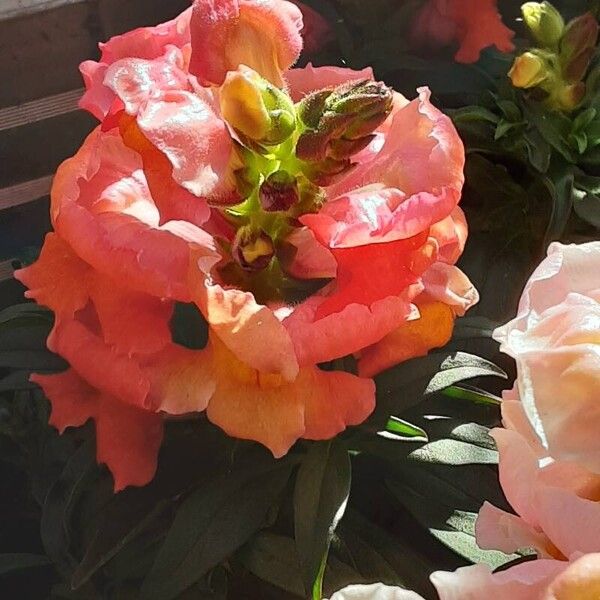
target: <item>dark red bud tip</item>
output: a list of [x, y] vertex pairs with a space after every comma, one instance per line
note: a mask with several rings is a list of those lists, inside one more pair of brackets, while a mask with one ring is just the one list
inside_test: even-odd
[[298, 202], [299, 196], [296, 178], [285, 171], [281, 170], [270, 175], [262, 184], [259, 191], [259, 197], [262, 208], [267, 212], [284, 211], [288, 210]]

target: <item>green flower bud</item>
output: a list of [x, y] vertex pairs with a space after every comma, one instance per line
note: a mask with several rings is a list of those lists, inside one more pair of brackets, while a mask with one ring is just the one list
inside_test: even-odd
[[516, 58], [508, 74], [514, 87], [523, 89], [527, 89], [535, 87], [544, 82], [549, 76], [549, 67], [548, 63], [543, 56], [533, 51], [528, 51]]
[[238, 230], [231, 250], [232, 257], [244, 270], [251, 271], [258, 271], [267, 267], [270, 263], [275, 253], [273, 241], [264, 231], [248, 226], [244, 226]]
[[296, 117], [294, 105], [287, 94], [246, 66], [242, 65], [237, 71], [229, 72], [220, 90], [220, 99], [221, 111], [224, 118], [237, 132], [241, 139], [267, 146], [277, 145], [289, 138], [296, 128]]
[[534, 38], [540, 45], [553, 48], [557, 46], [563, 34], [565, 26], [564, 20], [558, 10], [548, 2], [527, 2], [521, 6], [524, 21]]
[[[315, 162], [342, 156], [344, 160], [370, 142], [370, 136], [377, 127], [382, 124], [391, 112], [393, 104], [393, 91], [382, 83], [368, 80], [348, 82], [332, 89], [318, 91], [306, 97], [299, 105], [298, 109], [300, 117], [308, 130], [300, 136], [296, 149], [297, 156], [302, 160]], [[358, 142], [355, 144], [334, 144], [338, 139], [347, 142]]]

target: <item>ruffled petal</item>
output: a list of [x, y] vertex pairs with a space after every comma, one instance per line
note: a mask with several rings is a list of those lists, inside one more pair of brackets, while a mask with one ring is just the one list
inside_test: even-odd
[[559, 556], [551, 556], [558, 554], [546, 535], [526, 522], [518, 516], [499, 509], [485, 501], [477, 517], [475, 532], [478, 546], [483, 549], [497, 550], [510, 554], [522, 549], [535, 548], [540, 556], [551, 558], [563, 558]]
[[269, 448], [275, 457], [282, 457], [299, 438], [322, 439], [336, 435], [348, 425], [359, 423], [367, 417], [374, 408], [374, 386], [372, 382], [348, 374], [323, 372], [315, 367], [301, 368], [294, 382], [286, 382], [281, 376], [261, 373], [240, 362], [219, 340], [213, 339], [211, 343], [216, 383], [216, 389], [207, 409], [207, 417], [231, 436], [257, 441]]
[[113, 475], [115, 493], [130, 485], [142, 486], [148, 483], [154, 476], [157, 464], [157, 457], [163, 434], [162, 417], [154, 413], [126, 405], [107, 395], [99, 392], [85, 383], [72, 369], [62, 374], [48, 376], [36, 375], [31, 378], [41, 386], [52, 404], [51, 424], [57, 427], [61, 432], [69, 425], [79, 426], [90, 418], [94, 419], [96, 425], [97, 455], [98, 462], [106, 464]]
[[512, 41], [515, 33], [504, 25], [497, 8], [497, 0], [429, 0], [423, 6], [413, 22], [411, 34], [413, 45], [427, 48], [447, 45], [455, 41], [460, 45], [454, 60], [463, 63], [472, 63], [478, 60], [483, 49], [494, 45], [500, 52], [511, 52], [514, 48]]
[[69, 427], [78, 427], [84, 424], [96, 414], [99, 394], [92, 388], [71, 368], [62, 373], [54, 375], [45, 375], [35, 374], [31, 376], [31, 381], [38, 384], [42, 388], [52, 407], [49, 424], [55, 427], [61, 434]]
[[38, 261], [31, 265], [15, 272], [15, 278], [30, 289], [24, 294], [28, 298], [35, 299], [38, 303], [51, 309], [60, 317], [64, 316], [72, 317], [76, 311], [85, 307], [89, 297], [87, 281], [90, 271], [89, 266], [76, 255], [68, 244], [55, 233], [47, 233]]
[[372, 377], [385, 370], [400, 363], [415, 357], [424, 356], [432, 349], [444, 346], [451, 339], [454, 323], [454, 315], [452, 309], [443, 302], [427, 300], [421, 302], [417, 299], [416, 303], [419, 311], [419, 317], [408, 321], [386, 336], [382, 340], [360, 352], [358, 366], [360, 375], [366, 377]]
[[322, 296], [314, 296], [292, 309], [286, 308], [277, 311], [292, 339], [299, 364], [304, 365], [326, 362], [355, 353], [380, 340], [407, 320], [412, 312], [411, 299], [419, 293], [419, 286], [413, 286], [398, 296], [392, 296], [376, 301], [369, 306], [353, 303], [348, 304], [341, 311], [321, 318], [317, 316], [320, 305], [327, 299]]
[[481, 600], [486, 597], [495, 600], [530, 600], [544, 597], [543, 593], [551, 581], [568, 566], [568, 562], [543, 559], [523, 563], [497, 573], [493, 573], [488, 565], [481, 564], [460, 568], [451, 573], [438, 571], [431, 575], [431, 580], [439, 595], [440, 600]]
[[600, 553], [593, 553], [581, 557], [571, 563], [567, 569], [558, 575], [550, 585], [543, 600], [594, 600], [600, 597]]
[[106, 117], [115, 99], [115, 94], [104, 82], [107, 70], [112, 63], [125, 58], [135, 58], [152, 60], [163, 56], [168, 45], [183, 48], [189, 44], [190, 38], [189, 24], [191, 15], [191, 7], [172, 20], [154, 27], [146, 27], [135, 29], [124, 34], [113, 37], [106, 43], [100, 44], [101, 56], [99, 61], [85, 61], [79, 67], [84, 80], [86, 91], [80, 101], [79, 106], [88, 111], [101, 121]]
[[170, 90], [188, 90], [192, 88], [184, 69], [184, 59], [180, 49], [170, 46], [162, 57], [151, 60], [136, 58], [127, 58], [117, 61], [108, 68], [104, 80], [104, 84], [111, 89], [122, 102], [127, 113], [131, 115], [137, 114], [141, 107], [153, 97]]
[[[328, 188], [328, 197], [332, 199], [349, 194], [364, 186], [376, 184], [379, 190], [387, 188], [395, 191], [383, 198], [394, 218], [394, 228], [396, 232], [404, 231], [403, 237], [407, 237], [432, 225], [452, 214], [460, 198], [464, 179], [463, 173], [465, 156], [462, 142], [450, 119], [430, 103], [430, 91], [426, 88], [419, 88], [419, 97], [394, 112], [382, 148], [369, 159], [361, 164], [339, 183]], [[379, 208], [377, 218], [381, 219], [383, 214]], [[389, 222], [389, 217], [382, 222]]]
[[277, 86], [282, 86], [282, 75], [297, 59], [302, 48], [302, 39], [300, 32], [303, 26], [301, 12], [295, 5], [283, 0], [264, 0], [260, 2], [249, 0], [195, 0], [191, 24], [192, 46], [190, 70], [205, 85], [221, 85], [228, 71], [236, 70], [241, 64], [248, 66]]
[[330, 66], [326, 66], [314, 67], [310, 62], [306, 67], [300, 68], [294, 68], [287, 71], [284, 76], [288, 87], [289, 92], [294, 102], [298, 102], [305, 96], [312, 92], [330, 87], [334, 87], [352, 81], [367, 80], [373, 80], [374, 76], [372, 68], [368, 67], [359, 71], [347, 68]]
[[235, 289], [226, 289], [217, 284], [205, 283], [199, 284], [196, 290], [196, 302], [207, 320], [211, 329], [237, 358], [250, 367], [266, 374], [277, 374], [290, 381], [297, 377], [299, 367], [291, 338], [285, 328], [269, 307], [258, 304], [251, 293]]
[[169, 324], [172, 313], [172, 303], [144, 294], [126, 289], [111, 277], [97, 275], [90, 278], [90, 295], [100, 323], [104, 340], [118, 352], [127, 355], [136, 354], [148, 354], [156, 352], [168, 344], [171, 339]]
[[285, 265], [285, 270], [293, 277], [300, 279], [311, 279], [334, 278], [337, 271], [337, 264], [334, 257], [330, 251], [316, 240], [311, 230], [305, 227], [294, 229], [284, 242], [292, 247], [293, 257], [289, 263]]
[[209, 198], [217, 202], [228, 203], [238, 199], [229, 168], [233, 151], [232, 140], [226, 123], [217, 116], [212, 107], [207, 92], [192, 93], [184, 91], [170, 91], [156, 96], [141, 109], [137, 119], [139, 127], [149, 141], [167, 157], [173, 166], [173, 179], [195, 196]]
[[159, 297], [169, 297], [185, 302], [191, 301], [188, 279], [192, 248], [205, 257], [207, 264], [220, 261], [211, 236], [189, 223], [170, 222], [160, 226], [160, 214], [150, 195], [139, 155], [125, 146], [116, 132], [104, 133], [97, 129], [92, 132], [76, 155], [62, 164], [57, 173], [52, 190], [52, 219], [56, 232], [70, 244], [76, 254], [98, 271], [125, 283], [128, 287]]
[[57, 324], [48, 340], [48, 347], [68, 361], [73, 370], [93, 388], [132, 406], [146, 409], [146, 401], [149, 389], [149, 381], [136, 361], [130, 357], [120, 354], [113, 348], [105, 343], [100, 336], [80, 321], [72, 320]]
[[422, 276], [425, 292], [428, 297], [450, 307], [455, 316], [462, 316], [473, 306], [479, 301], [479, 293], [473, 284], [469, 279], [458, 267], [438, 261], [429, 267]]

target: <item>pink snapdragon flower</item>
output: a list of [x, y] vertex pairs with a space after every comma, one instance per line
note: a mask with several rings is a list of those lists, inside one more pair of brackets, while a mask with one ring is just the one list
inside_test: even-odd
[[[458, 204], [463, 183], [464, 149], [451, 120], [432, 105], [426, 88], [412, 102], [372, 79], [372, 72], [329, 67], [291, 69], [302, 48], [302, 15], [296, 6], [282, 0], [196, 0], [192, 9], [170, 23], [126, 34], [105, 44], [100, 62], [84, 66], [87, 89], [83, 102], [101, 121], [76, 154], [59, 168], [52, 191], [51, 216], [55, 232], [48, 236], [38, 262], [18, 273], [33, 298], [55, 311], [57, 321], [48, 345], [71, 364], [66, 374], [35, 376], [53, 405], [51, 422], [61, 430], [94, 419], [98, 432], [98, 460], [107, 464], [115, 477], [115, 488], [144, 484], [152, 478], [162, 434], [162, 416], [201, 412], [230, 435], [263, 443], [279, 458], [299, 439], [325, 440], [366, 419], [375, 407], [374, 373], [447, 342], [454, 320], [478, 299], [475, 289], [455, 265], [465, 243], [466, 225]], [[206, 347], [192, 350], [174, 342], [169, 328], [173, 314], [179, 303], [193, 304], [208, 324]], [[358, 373], [321, 369], [318, 365], [355, 354], [359, 357]], [[311, 113], [313, 93], [326, 103]]]

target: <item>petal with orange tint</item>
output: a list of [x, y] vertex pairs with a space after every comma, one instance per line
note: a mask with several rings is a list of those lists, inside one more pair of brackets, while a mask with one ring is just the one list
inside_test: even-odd
[[200, 350], [192, 350], [174, 345], [170, 345], [160, 352], [144, 361], [142, 368], [150, 380], [149, 405], [155, 409], [170, 414], [176, 415], [204, 411], [214, 393], [216, 385], [210, 349]]
[[188, 278], [192, 248], [213, 264], [221, 258], [216, 251], [212, 237], [202, 230], [188, 223], [182, 228], [171, 222], [161, 226], [159, 212], [150, 195], [142, 169], [142, 161], [138, 154], [125, 146], [116, 131], [104, 133], [97, 129], [92, 132], [76, 155], [62, 164], [58, 171], [53, 185], [51, 210], [54, 227], [58, 234], [70, 244], [76, 254], [95, 269], [118, 280], [122, 280], [131, 288], [159, 297], [168, 297], [187, 302], [191, 300]]
[[158, 351], [171, 341], [169, 323], [172, 313], [172, 303], [152, 296], [129, 290], [110, 277], [98, 275], [90, 278], [90, 294], [101, 325], [103, 338], [106, 343], [113, 346], [117, 352], [127, 355], [136, 353], [147, 354]]
[[62, 432], [67, 426], [79, 426], [92, 417], [96, 423], [97, 459], [99, 463], [105, 463], [113, 475], [115, 493], [130, 485], [143, 486], [153, 478], [156, 468], [158, 451], [162, 440], [163, 425], [160, 415], [123, 404], [117, 400], [89, 386], [71, 369], [58, 375], [36, 375], [31, 378], [41, 386], [52, 405], [52, 414], [50, 422]]
[[40, 304], [52, 309], [59, 316], [71, 316], [86, 305], [89, 295], [87, 282], [90, 271], [89, 266], [76, 255], [68, 244], [55, 233], [47, 233], [38, 261], [31, 265], [15, 272], [15, 278], [30, 289], [24, 294], [28, 298], [33, 298]]
[[161, 415], [124, 404], [103, 394], [99, 400], [96, 420], [97, 462], [106, 464], [114, 478], [114, 491], [118, 492], [128, 486], [143, 486], [153, 479], [157, 466], [157, 457], [163, 437], [163, 424]]
[[550, 585], [542, 600], [597, 600], [600, 596], [600, 553], [594, 553], [585, 555], [572, 562], [568, 568], [557, 576]]
[[406, 322], [379, 342], [361, 351], [358, 366], [360, 376], [371, 377], [395, 365], [415, 357], [424, 356], [432, 349], [444, 346], [451, 338], [454, 325], [454, 315], [452, 310], [446, 303], [435, 301], [429, 301], [421, 302], [417, 301], [420, 317]]
[[355, 353], [380, 340], [387, 334], [399, 327], [411, 314], [411, 301], [420, 291], [419, 286], [412, 286], [401, 295], [384, 298], [373, 303], [369, 306], [353, 303], [348, 304], [341, 311], [322, 318], [316, 317], [319, 306], [326, 300], [326, 296], [314, 296], [292, 309], [286, 308], [276, 310], [292, 339], [299, 364], [303, 366], [326, 362]]
[[211, 343], [216, 384], [216, 389], [207, 409], [207, 417], [231, 436], [257, 441], [269, 448], [275, 457], [282, 457], [299, 438], [322, 439], [333, 436], [342, 431], [346, 426], [363, 422], [374, 408], [374, 386], [372, 382], [349, 374], [321, 372], [317, 367], [307, 367], [300, 370], [296, 379], [287, 383], [281, 376], [261, 373], [240, 362], [216, 337]]
[[146, 406], [146, 400], [149, 389], [149, 383], [147, 378], [142, 372], [137, 362], [131, 358], [118, 353], [80, 321], [72, 320], [57, 324], [48, 340], [48, 347], [67, 360], [73, 369], [87, 382], [94, 388], [118, 399], [125, 403], [142, 408]]
[[264, 0], [257, 2], [250, 0], [195, 0], [191, 23], [192, 51], [190, 70], [205, 85], [221, 85], [228, 71], [236, 70], [241, 64], [248, 66], [277, 86], [282, 86], [282, 75], [297, 59], [302, 48], [302, 39], [300, 32], [303, 26], [301, 12], [296, 6], [284, 0]]
[[50, 417], [49, 424], [53, 426], [62, 434], [68, 426], [79, 427], [96, 414], [99, 393], [91, 387], [71, 368], [66, 371], [55, 375], [45, 375], [35, 374], [31, 376], [31, 381], [38, 384], [44, 391], [51, 404], [52, 409]]

